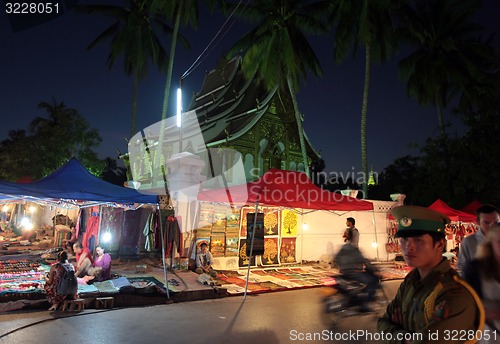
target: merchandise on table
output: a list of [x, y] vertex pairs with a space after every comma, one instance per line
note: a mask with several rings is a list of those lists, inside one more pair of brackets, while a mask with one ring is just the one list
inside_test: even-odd
[[15, 293], [24, 292], [28, 292], [43, 291], [43, 289], [45, 282], [44, 276], [45, 270], [40, 263], [24, 260], [15, 261], [11, 260], [0, 261], [0, 294], [15, 292]]

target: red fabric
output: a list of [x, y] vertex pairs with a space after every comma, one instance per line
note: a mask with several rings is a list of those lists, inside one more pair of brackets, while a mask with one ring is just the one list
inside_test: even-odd
[[92, 255], [90, 251], [87, 247], [83, 247], [82, 250], [82, 251], [80, 254], [76, 254], [76, 259], [77, 265], [79, 261], [81, 256], [85, 254], [87, 254], [87, 256], [91, 262], [92, 264], [93, 262]]
[[89, 245], [89, 239], [91, 238], [92, 234], [96, 239], [97, 240], [99, 228], [99, 220], [100, 220], [98, 216], [91, 216], [88, 221], [87, 224], [86, 232], [85, 232], [83, 240], [82, 245], [83, 246], [87, 248]]
[[460, 207], [460, 211], [470, 214], [474, 215], [475, 217], [476, 213], [476, 210], [483, 205], [481, 202], [476, 199], [473, 200], [473, 201], [461, 208]]
[[226, 203], [243, 205], [246, 204], [254, 204], [258, 201], [261, 204], [280, 206], [292, 208], [296, 208], [322, 210], [336, 210], [343, 211], [366, 210], [373, 210], [373, 203], [321, 189], [311, 182], [305, 173], [273, 169], [272, 168], [256, 181], [241, 185], [232, 186], [227, 189], [223, 188], [199, 192], [198, 200], [202, 201]]
[[428, 208], [442, 213], [448, 216], [452, 222], [453, 221], [458, 222], [458, 221], [465, 222], [475, 222], [476, 216], [457, 210], [452, 208], [443, 201], [441, 199], [437, 199], [434, 203], [429, 206]]

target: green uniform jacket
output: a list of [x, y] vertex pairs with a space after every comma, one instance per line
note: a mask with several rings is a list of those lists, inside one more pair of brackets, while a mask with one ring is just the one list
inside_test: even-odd
[[[411, 343], [472, 343], [479, 327], [482, 331], [484, 312], [481, 303], [472, 289], [464, 282], [459, 279], [456, 271], [451, 268], [448, 260], [443, 259], [441, 263], [432, 270], [425, 278], [421, 279], [418, 269], [414, 268], [406, 277], [398, 289], [396, 297], [389, 305], [383, 317], [378, 320], [377, 329], [379, 333], [383, 332], [386, 343], [404, 343], [404, 338], [409, 339]], [[404, 322], [402, 326], [391, 321], [393, 312], [399, 308], [402, 312]]]

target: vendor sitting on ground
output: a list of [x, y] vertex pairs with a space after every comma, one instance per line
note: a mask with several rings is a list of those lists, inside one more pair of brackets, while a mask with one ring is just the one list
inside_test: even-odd
[[97, 255], [94, 262], [94, 272], [97, 277], [99, 282], [105, 281], [110, 279], [111, 273], [111, 258], [110, 254], [104, 252], [104, 250], [101, 246], [97, 246], [95, 250]]
[[208, 249], [208, 247], [207, 243], [203, 242], [200, 246], [200, 251], [197, 255], [196, 263], [196, 267], [197, 267], [195, 271], [200, 274], [206, 273], [210, 275], [212, 277], [216, 277], [217, 273], [212, 267], [213, 262], [212, 255]]
[[94, 274], [93, 268], [92, 255], [90, 251], [87, 247], [83, 247], [80, 242], [76, 242], [73, 246], [73, 250], [76, 256], [76, 271], [75, 275], [78, 277], [82, 277], [88, 275], [93, 276]]

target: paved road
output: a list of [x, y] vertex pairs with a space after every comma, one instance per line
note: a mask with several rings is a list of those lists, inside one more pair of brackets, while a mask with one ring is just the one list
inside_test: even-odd
[[[245, 301], [242, 296], [139, 308], [116, 309], [109, 311], [100, 311], [88, 310], [73, 316], [60, 317], [62, 313], [37, 312], [4, 314], [0, 316], [0, 343], [21, 343], [25, 344], [88, 343], [177, 343], [201, 344], [206, 343], [235, 343], [240, 344], [253, 343], [306, 343], [311, 336], [319, 336], [317, 342], [328, 341], [341, 333], [360, 330], [373, 334], [377, 318], [372, 314], [347, 318], [339, 323], [334, 332], [330, 332], [322, 312], [321, 295], [320, 289], [305, 289], [248, 296]], [[390, 298], [394, 295], [400, 281], [384, 282], [384, 287]], [[375, 342], [362, 336], [356, 338], [356, 343], [371, 343]], [[351, 340], [339, 339], [330, 342], [345, 343]]]

